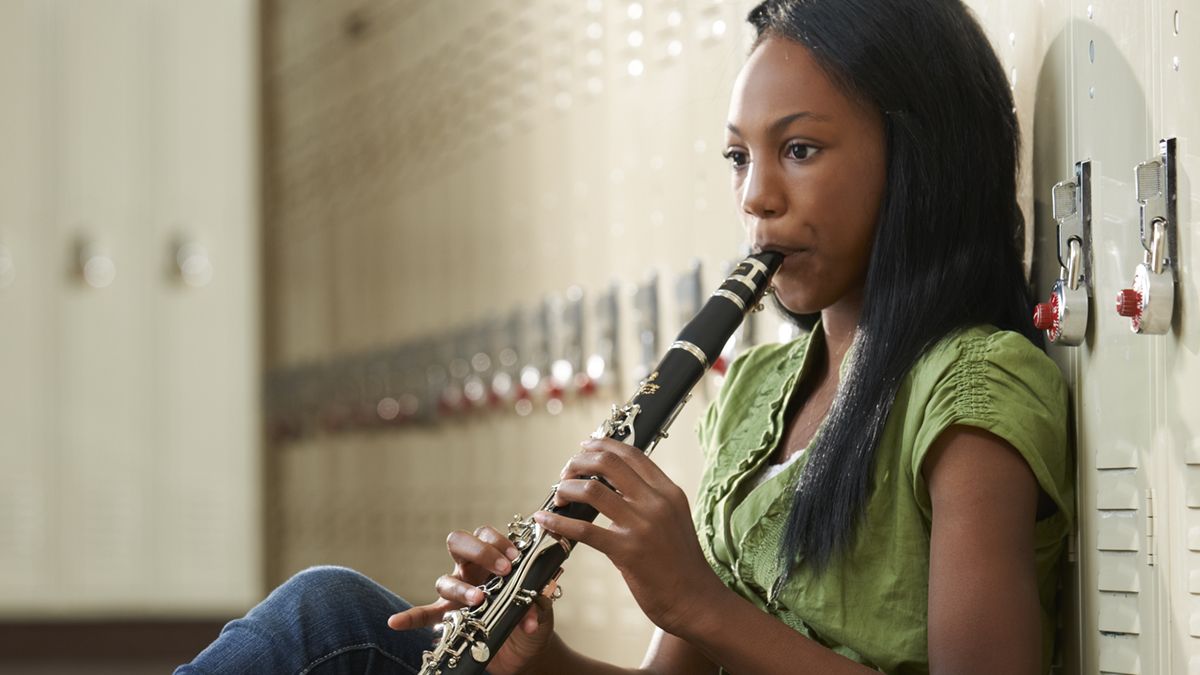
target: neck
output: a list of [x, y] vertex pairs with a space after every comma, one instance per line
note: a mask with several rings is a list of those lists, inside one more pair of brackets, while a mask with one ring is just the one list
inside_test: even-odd
[[825, 340], [829, 371], [836, 375], [839, 371], [841, 364], [855, 337], [861, 313], [862, 301], [861, 290], [838, 301], [821, 312], [822, 319], [821, 324]]

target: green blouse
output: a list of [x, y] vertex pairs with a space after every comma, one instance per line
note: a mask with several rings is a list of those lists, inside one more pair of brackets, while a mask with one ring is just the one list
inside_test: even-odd
[[927, 606], [931, 504], [920, 466], [932, 442], [950, 425], [968, 425], [984, 429], [1009, 442], [1025, 458], [1045, 493], [1058, 505], [1056, 513], [1037, 522], [1035, 533], [1045, 664], [1052, 650], [1057, 574], [1067, 535], [1074, 521], [1073, 473], [1067, 438], [1067, 392], [1055, 363], [1022, 336], [985, 326], [957, 332], [928, 351], [914, 366], [899, 389], [877, 450], [873, 490], [849, 551], [818, 577], [800, 563], [772, 603], [767, 600], [779, 573], [776, 558], [794, 487], [806, 457], [754, 489], [752, 484], [783, 437], [788, 399], [811, 368], [808, 345], [822, 339], [819, 329], [788, 344], [758, 346], [733, 362], [723, 387], [697, 427], [707, 461], [696, 503], [696, 528], [708, 562], [727, 586], [806, 636], [846, 656], [889, 673], [928, 673]]

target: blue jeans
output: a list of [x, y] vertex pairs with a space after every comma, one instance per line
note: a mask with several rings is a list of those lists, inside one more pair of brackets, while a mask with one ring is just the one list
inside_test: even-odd
[[391, 614], [409, 608], [408, 603], [360, 573], [341, 567], [314, 567], [297, 574], [275, 590], [244, 617], [227, 623], [215, 641], [198, 655], [192, 663], [178, 667], [174, 675], [371, 675], [392, 674], [414, 675], [419, 671], [422, 652], [429, 649], [434, 639], [433, 631], [426, 629], [398, 632], [387, 627], [386, 621]]

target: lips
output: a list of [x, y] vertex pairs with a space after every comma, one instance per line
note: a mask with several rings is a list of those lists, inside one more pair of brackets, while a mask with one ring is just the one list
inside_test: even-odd
[[768, 245], [757, 246], [753, 247], [755, 252], [767, 251], [771, 251], [783, 254], [786, 257], [801, 253], [807, 252], [808, 248], [795, 247], [772, 244], [766, 244]]

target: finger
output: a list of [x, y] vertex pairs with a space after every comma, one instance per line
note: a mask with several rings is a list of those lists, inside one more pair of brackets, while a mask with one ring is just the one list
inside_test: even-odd
[[687, 493], [665, 473], [660, 467], [641, 451], [634, 447], [614, 440], [606, 439], [590, 439], [581, 444], [585, 448], [585, 452], [599, 452], [610, 453], [621, 458], [648, 487], [651, 493], [644, 495], [639, 493], [636, 498], [641, 499], [651, 494], [663, 497], [670, 501], [687, 500]]
[[[623, 457], [616, 453], [606, 451], [586, 450], [571, 457], [561, 475], [561, 479], [573, 479], [581, 477], [599, 476], [603, 478], [616, 490], [635, 501], [645, 496], [650, 490], [648, 485], [627, 462]], [[556, 494], [556, 504], [560, 505]]]
[[511, 563], [502, 550], [465, 531], [458, 530], [450, 533], [447, 538], [447, 548], [453, 560], [458, 564], [473, 564], [499, 575], [507, 575], [511, 570]]
[[532, 634], [536, 632], [540, 623], [537, 607], [531, 607], [526, 613], [522, 620], [522, 627], [525, 633]]
[[407, 610], [391, 615], [387, 621], [388, 628], [399, 631], [429, 627], [441, 622], [445, 613], [461, 606], [461, 604], [451, 602], [443, 598], [430, 604], [412, 607]]
[[471, 563], [456, 563], [450, 575], [455, 578], [461, 579], [469, 584], [478, 586], [486, 582], [494, 573], [487, 569]]
[[603, 451], [612, 453], [620, 457], [647, 483], [651, 485], [661, 484], [663, 480], [670, 482], [669, 478], [663, 470], [643, 452], [635, 447], [609, 438], [595, 439], [589, 438], [580, 444], [587, 451]]
[[475, 606], [484, 600], [484, 593], [477, 587], [451, 575], [443, 575], [437, 580], [435, 587], [438, 594], [443, 599], [456, 603], [462, 606]]
[[533, 516], [536, 522], [545, 529], [568, 539], [586, 544], [606, 554], [613, 550], [617, 541], [616, 535], [608, 529], [598, 526], [591, 522], [563, 516], [546, 511], [536, 511]]
[[556, 505], [563, 505], [570, 502], [586, 503], [615, 522], [623, 521], [629, 514], [632, 509], [626, 499], [600, 481], [588, 479], [568, 479], [560, 481], [557, 488], [555, 497]]
[[511, 561], [518, 557], [519, 551], [506, 536], [490, 526], [482, 526], [475, 531], [475, 536], [498, 549]]

